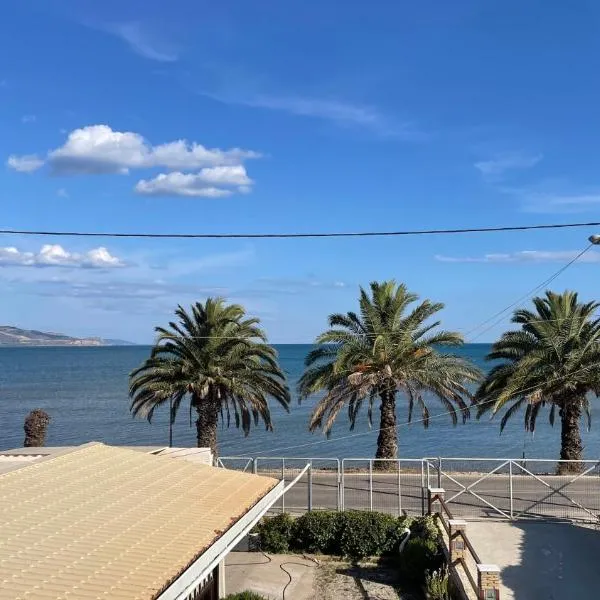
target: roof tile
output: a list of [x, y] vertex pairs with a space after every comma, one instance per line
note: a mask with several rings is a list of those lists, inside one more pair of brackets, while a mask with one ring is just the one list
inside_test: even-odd
[[91, 444], [52, 458], [29, 464], [20, 469], [0, 474], [0, 597], [4, 600], [51, 600], [133, 599], [148, 600], [157, 596], [167, 584], [178, 576], [224, 531], [277, 484], [275, 479], [220, 469], [165, 456], [150, 455], [127, 449]]

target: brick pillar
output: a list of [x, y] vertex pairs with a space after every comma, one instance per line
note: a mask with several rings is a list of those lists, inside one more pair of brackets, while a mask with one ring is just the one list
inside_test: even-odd
[[436, 501], [436, 496], [440, 498], [444, 499], [445, 490], [442, 488], [433, 488], [429, 487], [428, 490], [428, 514], [432, 514], [436, 512], [434, 509], [434, 505]]
[[479, 597], [479, 600], [500, 600], [500, 570], [498, 566], [491, 564], [477, 564]]
[[463, 535], [466, 531], [467, 523], [463, 520], [451, 519], [448, 521], [450, 534], [449, 544], [450, 558], [451, 564], [465, 557], [466, 550]]

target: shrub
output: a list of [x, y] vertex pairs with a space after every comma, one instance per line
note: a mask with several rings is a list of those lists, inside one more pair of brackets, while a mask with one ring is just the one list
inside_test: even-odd
[[439, 538], [439, 529], [436, 523], [434, 515], [427, 515], [421, 517], [415, 518], [410, 525], [411, 531], [413, 537], [419, 537], [424, 539], [437, 541]]
[[379, 555], [390, 552], [392, 543], [395, 538], [393, 534], [397, 529], [397, 518], [383, 513], [355, 511], [348, 511], [343, 514], [343, 526], [339, 540], [339, 554], [357, 560], [374, 555]]
[[413, 526], [414, 520], [409, 517], [402, 517], [395, 519], [395, 522], [389, 531], [389, 538], [387, 544], [386, 553], [394, 555], [398, 554], [400, 549], [400, 545], [405, 535], [405, 529], [408, 528], [411, 532], [411, 537], [413, 534]]
[[425, 578], [425, 589], [429, 598], [432, 600], [451, 600], [448, 572], [443, 568], [427, 574]]
[[398, 518], [384, 513], [360, 511], [337, 512], [333, 511], [314, 511], [305, 514], [296, 520], [287, 514], [283, 514], [263, 519], [256, 529], [261, 550], [273, 553], [284, 553], [291, 550], [295, 551], [328, 554], [342, 556], [357, 560], [370, 556], [389, 555], [398, 555], [400, 542], [406, 527], [411, 528], [411, 537], [402, 554], [404, 556], [410, 544], [421, 549], [409, 551], [409, 560], [429, 564], [425, 551], [428, 547], [432, 555], [436, 554], [439, 543], [439, 533], [434, 520], [430, 517], [420, 517], [413, 519], [402, 517]]
[[294, 519], [288, 513], [284, 513], [276, 516], [264, 518], [257, 526], [257, 532], [259, 535], [260, 548], [266, 552], [275, 553], [287, 553], [290, 549], [290, 542], [292, 541], [295, 529]]
[[265, 597], [251, 591], [246, 591], [238, 593], [227, 595], [224, 600], [267, 600]]
[[416, 583], [423, 583], [426, 575], [428, 571], [434, 571], [440, 568], [442, 564], [442, 558], [437, 541], [418, 537], [410, 538], [403, 551], [399, 556], [400, 571], [403, 577]]
[[340, 554], [339, 549], [339, 539], [344, 526], [344, 513], [340, 513], [332, 511], [316, 511], [306, 513], [296, 520], [295, 529], [295, 538], [292, 545], [299, 550], [312, 553], [331, 554]]

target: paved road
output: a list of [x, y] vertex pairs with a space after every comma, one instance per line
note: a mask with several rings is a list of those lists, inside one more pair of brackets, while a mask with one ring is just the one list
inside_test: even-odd
[[[528, 475], [495, 474], [481, 481], [483, 474], [463, 473], [452, 473], [450, 477], [442, 474], [441, 485], [446, 491], [446, 500], [454, 517], [475, 519], [485, 517], [507, 518], [511, 514], [516, 517], [568, 519], [594, 521], [600, 514], [600, 478], [598, 474], [583, 476], [573, 482], [574, 476], [539, 475], [539, 479]], [[389, 473], [373, 472], [371, 484], [368, 473], [358, 472], [344, 473], [343, 494], [339, 493], [336, 473], [329, 471], [314, 471], [312, 475], [312, 506], [316, 509], [335, 509], [343, 503], [345, 509], [369, 509], [396, 514], [421, 514], [426, 507], [426, 491], [422, 486], [421, 474], [415, 472]], [[307, 509], [309, 496], [308, 475], [305, 475], [286, 495], [283, 501], [286, 512], [303, 512]], [[259, 473], [281, 478], [281, 471], [260, 471]], [[295, 472], [286, 472], [286, 481], [292, 481]], [[437, 473], [431, 479], [432, 485], [437, 485]], [[272, 510], [281, 510], [281, 500]]]

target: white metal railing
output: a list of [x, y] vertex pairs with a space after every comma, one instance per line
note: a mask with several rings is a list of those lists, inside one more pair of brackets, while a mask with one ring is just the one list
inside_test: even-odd
[[342, 510], [359, 509], [411, 515], [426, 514], [428, 487], [445, 488], [446, 503], [458, 518], [494, 517], [504, 519], [567, 519], [600, 523], [600, 460], [560, 461], [561, 466], [571, 466], [573, 473], [557, 474], [558, 461], [545, 459], [477, 458], [448, 458], [382, 459], [356, 458], [256, 457], [239, 456], [218, 458], [217, 466], [272, 476], [290, 482], [308, 465], [294, 487], [290, 488], [277, 504], [275, 510], [298, 512], [310, 510]]
[[[600, 522], [600, 462], [596, 460], [570, 461], [558, 461], [547, 459], [521, 459], [437, 458], [428, 460], [425, 469], [428, 481], [446, 489], [446, 502], [457, 516], [465, 518], [492, 516], [510, 519], [563, 519]], [[567, 473], [557, 474], [559, 464]]]

